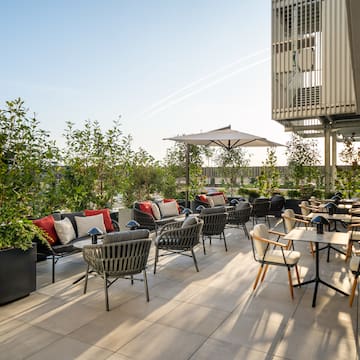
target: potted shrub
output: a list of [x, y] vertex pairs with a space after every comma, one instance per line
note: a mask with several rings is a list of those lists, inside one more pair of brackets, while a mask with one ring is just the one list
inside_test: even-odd
[[32, 242], [37, 238], [47, 243], [46, 236], [43, 231], [26, 218], [26, 217], [39, 215], [40, 209], [36, 206], [46, 206], [48, 197], [46, 191], [49, 187], [46, 181], [51, 173], [52, 162], [56, 154], [53, 143], [48, 140], [48, 135], [38, 128], [38, 123], [35, 118], [28, 118], [21, 99], [7, 102], [7, 108], [0, 111], [0, 217], [0, 305], [27, 295], [36, 288], [36, 245]]

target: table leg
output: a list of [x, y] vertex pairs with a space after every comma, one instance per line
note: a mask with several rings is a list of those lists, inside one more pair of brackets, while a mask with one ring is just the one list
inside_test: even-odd
[[299, 286], [304, 285], [315, 282], [314, 292], [313, 296], [312, 307], [316, 307], [316, 303], [318, 288], [319, 283], [321, 283], [326, 286], [331, 288], [336, 291], [346, 296], [350, 296], [349, 295], [343, 291], [324, 281], [320, 278], [319, 269], [319, 243], [315, 241], [315, 249], [316, 247], [315, 254], [315, 276], [312, 280], [305, 281], [299, 284], [294, 285], [294, 287], [296, 286], [301, 287]]

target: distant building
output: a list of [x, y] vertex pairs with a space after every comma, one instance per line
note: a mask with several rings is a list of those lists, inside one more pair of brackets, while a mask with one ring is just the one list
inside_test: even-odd
[[272, 0], [272, 118], [284, 126], [285, 131], [291, 131], [303, 137], [324, 137], [325, 151], [324, 157], [325, 165], [325, 183], [328, 191], [332, 188], [335, 175], [336, 157], [336, 141], [342, 141], [346, 137], [353, 136], [356, 141], [360, 140], [360, 0]]

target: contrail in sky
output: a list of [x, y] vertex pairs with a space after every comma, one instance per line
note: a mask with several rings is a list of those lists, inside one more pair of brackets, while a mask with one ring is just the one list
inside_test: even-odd
[[268, 51], [268, 48], [262, 50], [243, 57], [240, 59], [217, 70], [199, 79], [192, 82], [178, 90], [168, 95], [157, 102], [153, 104], [148, 108], [142, 112], [142, 115], [146, 115], [148, 113], [149, 117], [165, 109], [171, 105], [175, 104], [185, 99], [190, 96], [206, 89], [211, 86], [232, 76], [238, 73], [270, 59], [269, 58], [253, 63], [252, 64], [236, 70], [215, 80], [199, 89], [191, 91], [177, 99], [170, 102], [171, 103], [166, 105], [160, 106], [163, 104], [169, 101], [169, 100], [203, 82], [206, 80], [210, 79], [222, 72], [233, 67], [246, 60], [259, 55], [263, 53]]
[[[265, 58], [247, 65], [233, 71], [206, 84], [199, 88], [197, 88], [181, 96], [177, 97], [171, 101], [167, 101], [172, 98], [173, 98], [178, 94], [188, 89], [201, 82], [205, 79], [212, 77], [221, 71], [219, 70], [201, 79], [191, 83], [193, 85], [189, 85], [181, 89], [166, 97], [160, 101], [153, 105], [147, 110], [142, 114], [146, 115], [146, 111], [149, 114], [145, 117], [151, 117], [156, 114], [180, 102], [193, 95], [203, 91], [239, 73], [249, 69], [258, 65], [270, 61], [270, 57]], [[167, 103], [162, 106], [159, 106], [164, 103]]]

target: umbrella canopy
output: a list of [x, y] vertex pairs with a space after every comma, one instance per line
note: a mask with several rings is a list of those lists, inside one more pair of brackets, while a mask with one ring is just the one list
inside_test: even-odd
[[229, 126], [211, 131], [194, 134], [178, 136], [164, 139], [165, 140], [171, 140], [188, 144], [197, 145], [213, 146], [217, 146], [225, 148], [228, 150], [238, 147], [263, 147], [282, 146], [284, 145], [268, 140], [268, 139], [231, 129], [231, 124]]
[[284, 145], [268, 140], [265, 138], [241, 132], [231, 129], [231, 124], [229, 126], [211, 131], [194, 134], [178, 136], [170, 138], [166, 138], [163, 140], [171, 140], [187, 144], [186, 163], [186, 184], [187, 188], [186, 193], [186, 206], [188, 206], [189, 192], [188, 193], [189, 179], [189, 145], [219, 146], [230, 150], [237, 147], [267, 147], [284, 146]]

